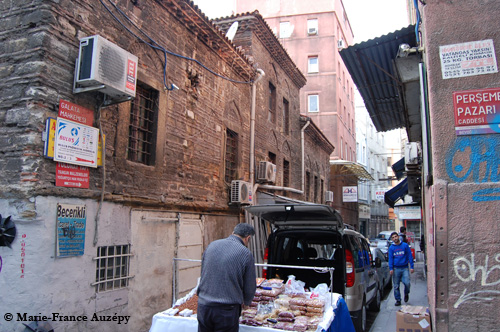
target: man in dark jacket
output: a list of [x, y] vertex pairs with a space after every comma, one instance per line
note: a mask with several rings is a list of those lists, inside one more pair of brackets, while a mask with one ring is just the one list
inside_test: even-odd
[[[414, 264], [411, 250], [407, 243], [401, 242], [398, 233], [394, 232], [391, 235], [391, 239], [394, 243], [389, 248], [388, 253], [390, 274], [393, 278], [394, 296], [396, 301], [395, 305], [397, 306], [401, 305], [400, 283], [403, 282], [404, 286], [404, 298], [405, 302], [409, 302], [410, 284], [410, 272], [414, 273]], [[410, 270], [408, 270], [408, 263], [410, 266]]]
[[199, 298], [197, 315], [199, 332], [237, 332], [239, 328], [239, 319], [242, 304], [250, 305], [254, 297], [256, 288], [256, 279], [254, 258], [247, 246], [251, 237], [256, 233], [254, 229], [250, 224], [243, 223], [236, 225], [231, 236], [210, 243], [203, 254], [201, 270], [201, 277], [197, 292]]

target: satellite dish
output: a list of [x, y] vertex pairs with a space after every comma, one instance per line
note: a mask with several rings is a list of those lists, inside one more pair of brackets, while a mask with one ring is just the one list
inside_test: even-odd
[[238, 23], [237, 21], [233, 23], [228, 30], [225, 36], [231, 41], [232, 41], [235, 36], [236, 33], [238, 28]]

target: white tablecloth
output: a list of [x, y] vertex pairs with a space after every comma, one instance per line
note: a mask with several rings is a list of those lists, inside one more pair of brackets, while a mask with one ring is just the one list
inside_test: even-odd
[[[197, 318], [193, 317], [170, 316], [161, 312], [153, 315], [152, 325], [149, 332], [197, 332], [198, 328]], [[334, 316], [334, 312], [337, 302], [342, 297], [338, 294], [333, 294], [335, 296], [332, 300], [335, 304], [334, 306], [328, 306], [326, 310], [322, 321], [318, 327], [317, 332], [326, 331], [330, 326], [335, 317]], [[254, 327], [240, 324], [239, 332], [283, 332], [283, 330], [263, 327]]]

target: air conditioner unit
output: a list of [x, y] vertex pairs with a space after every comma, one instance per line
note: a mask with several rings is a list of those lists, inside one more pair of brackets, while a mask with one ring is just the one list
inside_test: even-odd
[[120, 101], [135, 98], [136, 92], [136, 87], [138, 59], [137, 57], [109, 41], [98, 35], [94, 35], [80, 39], [79, 54], [75, 68], [75, 75], [73, 93], [77, 93], [95, 90], [98, 90], [116, 100]]
[[315, 27], [310, 27], [312, 28], [308, 28], [308, 35], [316, 35], [317, 33], [317, 28]]
[[417, 142], [409, 142], [411, 143], [406, 143], [405, 148], [405, 164], [408, 165], [417, 165], [420, 163], [421, 149], [420, 144]]
[[341, 49], [345, 48], [345, 44], [344, 40], [340, 39], [338, 41], [338, 48]]
[[260, 161], [257, 176], [258, 181], [273, 183], [275, 183], [276, 177], [276, 165], [270, 162], [264, 161]]
[[325, 194], [325, 202], [333, 202], [334, 197], [334, 193], [331, 191], [326, 191]]
[[231, 183], [231, 188], [230, 199], [231, 203], [247, 204], [251, 204], [252, 200], [252, 191], [251, 184], [247, 182], [239, 180], [233, 180]]

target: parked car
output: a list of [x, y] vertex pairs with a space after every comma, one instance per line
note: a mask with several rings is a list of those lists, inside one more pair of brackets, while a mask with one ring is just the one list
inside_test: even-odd
[[382, 239], [386, 240], [391, 241], [390, 238], [391, 233], [395, 232], [393, 231], [382, 231], [377, 235], [377, 239]]
[[361, 332], [366, 330], [366, 312], [367, 308], [372, 311], [379, 311], [382, 297], [379, 291], [379, 281], [373, 261], [368, 240], [361, 234], [353, 230], [346, 229], [345, 234], [346, 276], [346, 302], [350, 312], [356, 331]]
[[[339, 213], [330, 206], [317, 204], [274, 204], [272, 205], [259, 205], [247, 207], [247, 211], [269, 222], [271, 226], [271, 231], [268, 237], [265, 252], [265, 263], [269, 264], [265, 277], [287, 280], [289, 275], [294, 275], [296, 279], [304, 282], [306, 288], [313, 288], [322, 283], [329, 285], [331, 290], [344, 296], [357, 332], [362, 332], [366, 331], [366, 311], [368, 304], [372, 310], [379, 310], [381, 298], [377, 296], [378, 278], [372, 265], [369, 245], [366, 239], [359, 233], [352, 230], [345, 229], [343, 221]], [[302, 266], [334, 268], [330, 274], [320, 270], [295, 268], [292, 266]]]
[[386, 260], [388, 259], [387, 254], [388, 254], [388, 250], [392, 242], [388, 240], [376, 238], [370, 240], [370, 246], [373, 247], [380, 249], [385, 256]]
[[[313, 288], [322, 282], [330, 286], [331, 291], [345, 295], [345, 280], [344, 227], [343, 221], [339, 213], [330, 206], [314, 204], [294, 204], [288, 205], [273, 204], [269, 205], [258, 205], [247, 207], [247, 211], [271, 223], [271, 232], [268, 237], [264, 255], [265, 263], [282, 266], [278, 267], [268, 267], [265, 278], [280, 278], [286, 281], [289, 275], [294, 275], [296, 279], [304, 282], [306, 288]], [[289, 265], [333, 268], [333, 283], [329, 273], [308, 269], [301, 269], [290, 267]]]
[[378, 277], [379, 283], [379, 290], [382, 296], [385, 289], [392, 287], [392, 279], [390, 273], [389, 266], [387, 258], [387, 254], [384, 254], [380, 248], [374, 247], [370, 247], [372, 256]]

